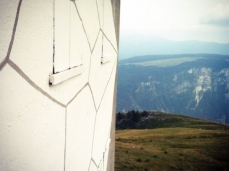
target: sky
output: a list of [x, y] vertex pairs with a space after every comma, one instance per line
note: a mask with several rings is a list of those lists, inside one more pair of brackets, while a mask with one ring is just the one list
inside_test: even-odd
[[196, 40], [208, 42], [229, 43], [229, 0], [121, 0], [121, 8], [120, 31], [120, 38], [122, 39], [123, 36], [142, 36], [157, 36], [165, 38], [171, 40], [179, 41], [190, 40]]

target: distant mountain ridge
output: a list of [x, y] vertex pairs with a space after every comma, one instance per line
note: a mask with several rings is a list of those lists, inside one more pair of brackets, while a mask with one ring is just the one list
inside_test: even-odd
[[179, 55], [151, 55], [131, 58], [119, 61], [118, 72], [118, 83], [117, 106], [117, 111], [144, 110], [156, 110], [187, 115], [223, 123], [229, 123], [229, 55], [203, 54], [181, 54]]
[[120, 43], [119, 58], [122, 59], [129, 58], [135, 56], [137, 56], [153, 54], [163, 55], [168, 54], [194, 54], [198, 53], [215, 54], [229, 55], [229, 43], [224, 43], [208, 42], [192, 40], [184, 41], [175, 41], [166, 39], [159, 37], [148, 37], [140, 36], [142, 37], [132, 36], [124, 36], [120, 38]]
[[214, 130], [229, 130], [229, 125], [221, 124], [209, 121], [196, 118], [190, 117], [183, 115], [171, 114], [158, 111], [136, 111], [132, 110], [125, 113], [120, 112], [116, 114], [116, 130], [131, 129], [146, 129], [167, 128], [174, 128], [179, 127], [179, 128], [183, 127], [190, 128], [207, 129]]

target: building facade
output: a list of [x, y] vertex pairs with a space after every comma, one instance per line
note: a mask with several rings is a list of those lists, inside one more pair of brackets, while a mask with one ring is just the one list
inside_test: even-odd
[[118, 58], [119, 16], [120, 0], [42, 0], [38, 1], [24, 0], [12, 0], [8, 1], [0, 1], [0, 122], [0, 171], [66, 171], [77, 170], [81, 171], [114, 170], [114, 144], [115, 122], [116, 88], [117, 64]]

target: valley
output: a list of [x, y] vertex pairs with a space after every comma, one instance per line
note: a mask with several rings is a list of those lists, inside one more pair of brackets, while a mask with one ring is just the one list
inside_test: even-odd
[[222, 123], [229, 123], [229, 55], [204, 54], [181, 54], [177, 55], [152, 55], [135, 57], [119, 61], [118, 72], [117, 112], [135, 110], [157, 110], [171, 113], [184, 114], [188, 116], [196, 117]]

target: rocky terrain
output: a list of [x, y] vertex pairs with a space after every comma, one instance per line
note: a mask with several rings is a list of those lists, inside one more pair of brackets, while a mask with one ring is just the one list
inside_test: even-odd
[[184, 114], [190, 116], [214, 121], [222, 123], [229, 123], [229, 56], [210, 54], [184, 54], [180, 55], [156, 55], [135, 57], [119, 61], [118, 74], [118, 86], [117, 107], [117, 111], [144, 110], [157, 110], [171, 113]]

